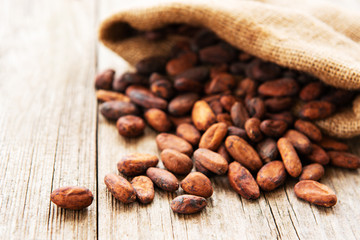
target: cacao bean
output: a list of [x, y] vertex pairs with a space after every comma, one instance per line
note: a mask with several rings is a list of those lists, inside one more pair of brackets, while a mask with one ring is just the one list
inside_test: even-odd
[[253, 177], [249, 171], [239, 163], [237, 162], [232, 162], [229, 166], [228, 179], [231, 186], [235, 191], [243, 197], [249, 200], [250, 199], [255, 199], [259, 198], [260, 194], [259, 186], [258, 185]]
[[171, 204], [171, 208], [174, 212], [184, 214], [191, 214], [196, 213], [200, 211], [206, 207], [207, 203], [205, 198], [197, 196], [191, 195], [181, 195], [172, 200]]
[[92, 192], [88, 189], [84, 187], [72, 186], [68, 186], [66, 187], [62, 187], [55, 190], [51, 193], [50, 197], [51, 201], [59, 207], [66, 209], [76, 210], [80, 210], [89, 206], [90, 206], [94, 198]]
[[193, 172], [189, 174], [182, 180], [181, 185], [182, 189], [187, 193], [193, 195], [200, 196], [206, 198], [208, 198], [212, 196], [213, 192], [213, 190], [211, 182], [208, 177], [207, 177], [203, 174], [199, 172]]
[[153, 167], [151, 167], [147, 169], [146, 174], [155, 184], [158, 187], [166, 191], [173, 192], [174, 192], [178, 189], [179, 185], [177, 178], [170, 172], [164, 169], [157, 168]]
[[105, 176], [104, 181], [107, 187], [110, 192], [115, 198], [123, 203], [131, 203], [135, 201], [136, 199], [136, 194], [134, 189], [130, 183], [124, 178], [118, 175], [113, 173], [110, 173]]
[[145, 204], [147, 204], [153, 201], [155, 193], [153, 183], [150, 178], [149, 178], [146, 176], [136, 176], [131, 182], [131, 183], [135, 191], [137, 199], [142, 203]]
[[333, 190], [328, 187], [325, 185], [312, 180], [304, 180], [297, 183], [294, 188], [295, 193], [297, 197], [311, 203], [321, 206], [325, 207], [329, 207], [334, 206], [337, 202], [337, 198]]

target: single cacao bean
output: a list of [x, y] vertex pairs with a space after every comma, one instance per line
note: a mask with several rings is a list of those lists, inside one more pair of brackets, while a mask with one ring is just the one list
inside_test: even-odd
[[173, 134], [164, 133], [160, 133], [162, 134], [157, 135], [156, 140], [157, 145], [160, 151], [161, 151], [168, 148], [176, 150], [189, 156], [193, 153], [193, 149], [190, 143], [189, 143], [185, 140]]
[[317, 163], [312, 163], [314, 164], [310, 164], [304, 167], [302, 172], [299, 178], [300, 181], [305, 180], [312, 180], [317, 181], [323, 176], [325, 172], [324, 168], [321, 164]]
[[110, 192], [115, 198], [123, 203], [131, 203], [135, 201], [136, 199], [136, 194], [134, 189], [130, 183], [125, 178], [113, 173], [110, 173], [105, 176], [104, 181], [107, 187]]
[[255, 171], [259, 170], [262, 166], [262, 162], [258, 154], [251, 145], [250, 145], [243, 139], [237, 136], [228, 136], [225, 141], [225, 145], [228, 152], [234, 159], [243, 165], [251, 171], [255, 172]]
[[297, 197], [313, 204], [325, 207], [330, 207], [334, 206], [337, 202], [337, 198], [333, 190], [328, 187], [325, 185], [312, 180], [304, 180], [297, 183], [294, 188], [295, 193]]
[[139, 175], [145, 173], [148, 168], [151, 167], [155, 167], [158, 163], [158, 157], [154, 155], [150, 154], [142, 153], [130, 153], [132, 154], [128, 154], [121, 158], [121, 160], [117, 163], [117, 167], [120, 173], [121, 173], [127, 176], [134, 176]]
[[143, 134], [144, 132], [145, 127], [145, 123], [143, 119], [139, 117], [132, 115], [125, 115], [127, 116], [123, 116], [118, 119], [116, 124], [119, 134], [125, 137], [137, 137]]
[[258, 184], [262, 190], [267, 191], [271, 191], [275, 189], [284, 183], [286, 178], [286, 171], [283, 162], [279, 161], [273, 161], [266, 164], [261, 168], [257, 174], [257, 178], [256, 179]]
[[195, 103], [192, 110], [192, 120], [195, 126], [198, 130], [203, 131], [207, 130], [212, 124], [216, 122], [216, 117], [212, 110], [208, 104], [208, 103], [203, 100], [200, 100], [196, 102]]
[[284, 137], [288, 139], [297, 151], [302, 154], [310, 154], [312, 150], [312, 146], [310, 140], [303, 134], [295, 130], [290, 129], [285, 133]]
[[206, 198], [212, 197], [213, 191], [212, 185], [210, 179], [200, 172], [193, 172], [191, 173], [190, 173], [182, 180], [181, 185], [182, 189], [187, 193], [193, 195], [200, 196]]
[[247, 135], [251, 141], [255, 142], [259, 142], [263, 137], [262, 133], [260, 130], [260, 120], [257, 118], [252, 117], [254, 118], [249, 118], [245, 123], [245, 130], [247, 134]]
[[297, 177], [301, 174], [302, 170], [302, 165], [300, 160], [292, 144], [288, 139], [283, 137], [278, 140], [277, 145], [278, 149], [283, 161], [285, 167], [290, 176], [295, 177]]
[[225, 158], [224, 158], [219, 154], [208, 149], [203, 148], [199, 148], [194, 152], [193, 156], [194, 160], [200, 162], [201, 165], [205, 168], [219, 175], [222, 175], [226, 173], [228, 169], [228, 163]]
[[177, 178], [170, 172], [164, 169], [157, 168], [153, 167], [150, 167], [146, 172], [147, 176], [154, 182], [156, 186], [166, 191], [173, 192], [175, 192], [179, 187], [179, 183]]
[[80, 210], [89, 206], [90, 206], [94, 198], [92, 192], [88, 189], [84, 187], [72, 186], [68, 186], [66, 187], [62, 187], [57, 189], [52, 192], [50, 196], [50, 200], [59, 207], [66, 209], [76, 210]]
[[131, 182], [131, 183], [135, 191], [137, 199], [142, 203], [145, 204], [147, 204], [153, 201], [155, 193], [154, 188], [153, 181], [152, 183], [151, 179], [146, 176], [136, 176]]
[[357, 156], [353, 154], [345, 152], [335, 151], [330, 151], [326, 153], [328, 154], [330, 158], [330, 162], [333, 166], [351, 169], [355, 169], [360, 168], [360, 158]]
[[144, 116], [148, 124], [154, 129], [159, 132], [166, 132], [170, 130], [172, 126], [172, 124], [170, 120], [165, 112], [159, 109], [155, 108], [150, 108], [152, 109], [149, 109], [145, 112]]
[[173, 149], [164, 149], [161, 153], [161, 159], [166, 169], [175, 174], [179, 174], [181, 175], [188, 174], [192, 169], [193, 165], [192, 161], [187, 155]]
[[218, 149], [221, 144], [227, 133], [227, 125], [224, 123], [215, 123], [208, 128], [202, 136], [199, 143], [199, 148], [206, 148], [215, 151]]
[[170, 205], [172, 210], [177, 213], [184, 214], [191, 214], [196, 213], [200, 211], [206, 207], [207, 203], [205, 198], [197, 196], [191, 195], [181, 195], [172, 200], [171, 205]]
[[235, 191], [243, 197], [249, 200], [250, 199], [255, 199], [259, 198], [260, 194], [259, 186], [258, 185], [253, 177], [249, 171], [239, 163], [237, 162], [232, 162], [229, 166], [228, 179], [231, 186]]

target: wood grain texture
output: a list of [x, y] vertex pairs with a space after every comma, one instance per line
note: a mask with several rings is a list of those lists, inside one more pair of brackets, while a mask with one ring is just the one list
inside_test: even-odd
[[86, 186], [96, 194], [96, 124], [97, 112], [92, 80], [94, 78], [95, 68], [95, 1], [26, 1], [19, 0], [15, 1], [1, 1], [0, 11], [1, 27], [0, 62], [0, 99], [1, 103], [0, 122], [0, 239], [94, 239], [97, 235], [97, 215], [96, 202], [86, 211], [64, 211], [50, 203], [50, 194], [52, 190], [61, 186], [72, 185]]
[[[360, 172], [328, 167], [321, 182], [334, 189], [338, 197], [338, 205], [329, 209], [314, 206], [296, 198], [293, 189], [296, 181], [290, 181], [275, 191], [262, 194], [258, 201], [244, 200], [231, 189], [226, 177], [213, 177], [214, 195], [208, 200], [208, 207], [200, 213], [192, 215], [174, 214], [170, 208], [170, 201], [182, 192], [170, 193], [157, 189], [154, 202], [148, 205], [136, 203], [126, 205], [115, 200], [107, 190], [103, 180], [108, 172], [117, 172], [116, 163], [125, 154], [135, 152], [159, 154], [154, 140], [156, 133], [147, 127], [145, 136], [135, 139], [125, 139], [119, 136], [114, 123], [109, 122], [98, 114], [93, 85], [94, 73], [109, 68], [117, 69], [117, 75], [131, 68], [121, 59], [97, 42], [96, 29], [100, 21], [110, 14], [125, 8], [143, 5], [145, 0], [128, 1], [110, 0], [45, 1], [5, 0], [0, 2], [0, 20], [3, 24], [0, 28], [0, 210], [0, 239], [236, 239], [359, 239], [360, 207]], [[51, 203], [49, 197], [52, 190], [64, 185], [78, 185], [88, 187], [96, 197], [92, 205], [86, 211], [71, 211], [59, 209]], [[353, 152], [360, 156], [360, 138], [348, 140]], [[347, 0], [348, 6], [353, 1]]]

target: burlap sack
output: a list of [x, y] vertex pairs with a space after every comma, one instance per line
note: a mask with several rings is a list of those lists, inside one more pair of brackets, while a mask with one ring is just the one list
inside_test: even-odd
[[[162, 42], [149, 42], [139, 37], [129, 38], [128, 33], [129, 28], [134, 28], [140, 30], [149, 30], [159, 28], [171, 23], [185, 23], [209, 28], [222, 38], [236, 47], [265, 60], [271, 61], [283, 66], [312, 74], [326, 83], [336, 87], [355, 90], [360, 88], [360, 13], [348, 11], [324, 2], [267, 0], [259, 2], [251, 1], [240, 1], [222, 0], [217, 3], [210, 1], [206, 4], [192, 3], [187, 2], [158, 4], [152, 7], [140, 8], [120, 12], [104, 20], [100, 26], [99, 37], [103, 44], [132, 64], [145, 57], [157, 54], [167, 54], [177, 37], [171, 36]], [[325, 120], [316, 123], [330, 135], [343, 138], [349, 138], [360, 134], [360, 96], [356, 96], [352, 106]]]

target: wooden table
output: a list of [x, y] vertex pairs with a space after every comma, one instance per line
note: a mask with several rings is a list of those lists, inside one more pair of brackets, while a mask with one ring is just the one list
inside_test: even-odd
[[[112, 66], [119, 74], [129, 67], [125, 62], [97, 42], [97, 29], [99, 22], [111, 13], [131, 5], [137, 6], [141, 1], [130, 2], [115, 0], [71, 0], [54, 1], [44, 0], [2, 0], [0, 4], [0, 149], [0, 239], [207, 239], [360, 239], [360, 171], [327, 168], [325, 176], [321, 181], [335, 190], [339, 200], [336, 206], [328, 209], [320, 208], [297, 199], [293, 191], [295, 180], [270, 193], [262, 193], [258, 201], [246, 201], [231, 190], [225, 176], [212, 179], [215, 190], [206, 210], [198, 214], [186, 216], [175, 214], [169, 209], [169, 203], [177, 194], [157, 190], [154, 202], [148, 205], [134, 204], [124, 205], [115, 200], [106, 189], [102, 178], [109, 172], [117, 173], [116, 162], [125, 154], [133, 151], [158, 153], [154, 139], [155, 133], [147, 128], [145, 136], [135, 140], [125, 140], [117, 134], [116, 127], [98, 114], [93, 81], [96, 72]], [[65, 185], [87, 186], [95, 195], [94, 203], [85, 211], [69, 211], [61, 209], [52, 204], [49, 197], [52, 190]], [[359, 154], [360, 139], [349, 140], [353, 152]], [[359, 7], [359, 3], [354, 0], [346, 4]]]

